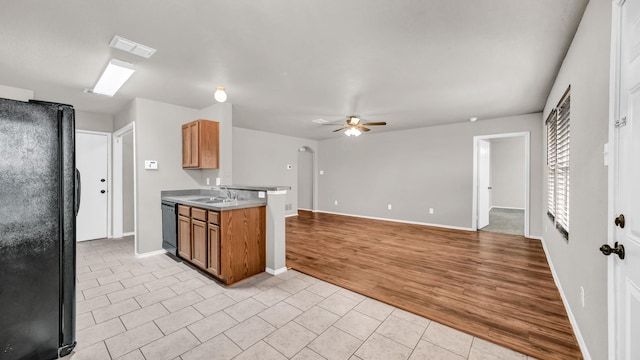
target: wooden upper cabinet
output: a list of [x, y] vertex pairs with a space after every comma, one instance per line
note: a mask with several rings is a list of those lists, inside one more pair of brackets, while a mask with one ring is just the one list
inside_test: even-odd
[[182, 125], [182, 164], [183, 168], [198, 169], [217, 169], [219, 166], [219, 123], [215, 121], [200, 119]]

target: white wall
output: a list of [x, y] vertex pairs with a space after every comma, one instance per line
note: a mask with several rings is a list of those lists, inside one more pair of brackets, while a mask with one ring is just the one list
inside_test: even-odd
[[[137, 111], [135, 121], [135, 125], [137, 193], [137, 253], [144, 253], [162, 249], [161, 203], [160, 192], [163, 190], [197, 188], [200, 186], [200, 172], [191, 170], [187, 171], [182, 169], [182, 145], [181, 128], [182, 124], [198, 118], [198, 110], [144, 99], [135, 99]], [[158, 160], [158, 170], [144, 170], [144, 160]]]
[[[570, 180], [571, 184], [569, 241], [564, 240], [546, 216], [546, 194], [542, 193], [543, 205], [544, 243], [563, 292], [569, 305], [569, 311], [574, 317], [579, 332], [582, 336], [592, 359], [607, 359], [607, 259], [597, 250], [607, 240], [607, 169], [603, 164], [603, 144], [608, 141], [610, 28], [611, 24], [611, 0], [590, 0], [582, 20], [550, 93], [543, 115], [544, 120], [571, 84], [571, 117]], [[585, 306], [580, 305], [580, 286], [585, 290]], [[546, 190], [546, 175], [542, 186]], [[539, 171], [546, 174], [544, 165]], [[540, 127], [544, 129], [544, 121], [540, 121]], [[544, 148], [542, 155], [546, 157]]]
[[[280, 135], [235, 127], [233, 131], [233, 175], [234, 183], [240, 185], [287, 185], [292, 187], [286, 196], [286, 204], [290, 204], [291, 209], [286, 211], [287, 215], [297, 214], [297, 165], [298, 148], [306, 146], [317, 153], [318, 141]], [[292, 165], [292, 169], [287, 169], [288, 164]]]
[[[357, 137], [344, 136], [319, 142], [318, 170], [324, 170], [324, 175], [319, 175], [319, 210], [326, 211], [425, 223], [455, 227], [472, 228], [473, 159], [473, 136], [529, 131], [531, 135], [531, 169], [539, 169], [542, 163], [541, 152], [542, 135], [540, 126], [541, 114], [537, 113], [497, 119], [382, 133], [370, 133]], [[541, 174], [537, 171], [532, 171], [530, 179], [531, 189], [530, 233], [533, 237], [541, 235]], [[428, 208], [434, 208], [434, 214], [428, 214]], [[392, 204], [392, 210], [387, 209], [387, 204]], [[333, 204], [338, 199], [338, 205]]]
[[97, 113], [81, 111], [75, 110], [75, 125], [76, 129], [95, 131], [108, 132], [110, 133], [114, 131], [114, 123], [113, 116], [106, 114]]
[[492, 202], [491, 206], [495, 207], [508, 208], [524, 209], [525, 205], [525, 164], [524, 160], [525, 152], [525, 141], [523, 136], [518, 137], [490, 139], [491, 146], [490, 161], [491, 170]]
[[201, 173], [200, 183], [207, 187], [206, 180], [208, 177], [210, 181], [209, 186], [215, 186], [215, 181], [216, 177], [221, 177], [221, 184], [233, 184], [233, 172], [232, 151], [231, 153], [233, 139], [232, 132], [232, 103], [219, 103], [211, 106], [200, 111], [199, 118], [204, 119], [217, 121], [221, 124], [219, 129], [220, 133], [219, 139], [220, 143], [219, 169], [205, 170], [194, 170]]
[[[164, 190], [189, 189], [204, 187], [207, 175], [230, 174], [231, 158], [231, 104], [217, 104], [202, 110], [193, 109], [140, 98], [136, 98], [115, 116], [114, 123], [117, 130], [135, 120], [136, 165], [135, 174], [137, 182], [137, 240], [137, 253], [145, 253], [162, 249], [161, 225], [160, 192]], [[221, 125], [220, 145], [221, 161], [220, 170], [182, 170], [182, 143], [181, 124], [201, 118], [206, 118], [219, 121]], [[158, 160], [158, 170], [144, 170], [144, 160]]]

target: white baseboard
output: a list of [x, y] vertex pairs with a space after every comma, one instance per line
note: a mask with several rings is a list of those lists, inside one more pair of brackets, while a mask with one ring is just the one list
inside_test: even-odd
[[300, 208], [298, 208], [298, 210], [309, 211], [309, 212], [313, 212], [315, 210], [310, 209]]
[[299, 216], [298, 215], [296, 212], [295, 214], [291, 214], [285, 215], [285, 219], [287, 217]]
[[137, 250], [135, 253], [136, 258], [140, 259], [143, 258], [159, 255], [163, 254], [167, 252], [165, 249], [160, 249], [162, 250], [158, 250], [144, 253], [141, 254], [137, 253]]
[[278, 269], [275, 270], [267, 267], [265, 270], [268, 274], [274, 275], [278, 275], [283, 273], [287, 271], [287, 268], [285, 267]]
[[574, 332], [583, 356], [585, 360], [590, 360], [592, 359], [588, 351], [586, 344], [578, 326], [575, 317], [572, 312], [567, 299], [560, 282], [554, 267], [544, 240], [543, 238], [540, 238], [546, 258], [550, 268], [555, 284], [558, 289], [562, 299], [564, 307], [567, 313], [570, 323]]
[[394, 219], [367, 216], [351, 214], [334, 212], [318, 210], [316, 212], [338, 215], [354, 217], [392, 222], [402, 223], [418, 225], [429, 226], [443, 228], [459, 230], [470, 231], [476, 231], [471, 228], [454, 226], [438, 224], [410, 221]]
[[131, 236], [135, 235], [135, 232], [126, 232], [128, 233], [124, 233], [123, 232], [122, 237]]
[[534, 236], [530, 235], [527, 237], [525, 238], [532, 239], [542, 241], [543, 241], [542, 237], [538, 236]]

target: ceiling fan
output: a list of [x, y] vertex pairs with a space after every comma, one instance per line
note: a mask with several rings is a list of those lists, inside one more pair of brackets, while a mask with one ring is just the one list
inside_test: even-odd
[[[338, 132], [347, 129], [344, 133], [348, 136], [359, 136], [363, 132], [367, 132], [371, 130], [364, 126], [379, 126], [386, 125], [386, 122], [364, 122], [366, 123], [359, 122], [362, 120], [359, 115], [349, 115], [346, 119], [346, 124], [335, 130], [332, 132]], [[329, 125], [337, 125], [335, 124], [326, 124]]]

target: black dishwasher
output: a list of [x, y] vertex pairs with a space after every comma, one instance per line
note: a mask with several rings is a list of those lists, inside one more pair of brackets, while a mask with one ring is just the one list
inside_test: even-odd
[[163, 200], [161, 205], [162, 209], [162, 226], [163, 248], [168, 252], [176, 256], [177, 250], [177, 204], [169, 201]]

